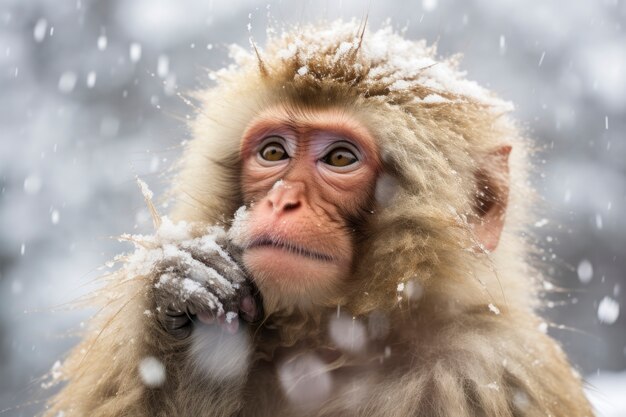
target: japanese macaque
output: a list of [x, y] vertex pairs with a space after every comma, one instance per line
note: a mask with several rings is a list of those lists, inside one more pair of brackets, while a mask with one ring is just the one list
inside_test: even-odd
[[388, 27], [372, 33], [361, 24], [339, 22], [323, 26], [307, 26], [268, 40], [266, 48], [233, 49], [234, 65], [215, 73], [216, 86], [199, 94], [199, 111], [172, 190], [175, 205], [168, 217], [153, 213], [157, 229], [153, 236], [129, 236], [137, 251], [117, 260], [123, 263], [93, 300], [101, 306], [83, 340], [53, 374], [66, 385], [49, 403], [46, 416], [354, 416], [502, 416], [592, 417], [593, 413], [583, 393], [580, 380], [557, 343], [546, 334], [547, 324], [533, 312], [539, 305], [540, 274], [531, 266], [525, 225], [531, 220], [532, 195], [525, 178], [528, 145], [507, 114], [511, 106], [464, 77], [455, 58], [436, 60], [434, 47], [408, 40]]

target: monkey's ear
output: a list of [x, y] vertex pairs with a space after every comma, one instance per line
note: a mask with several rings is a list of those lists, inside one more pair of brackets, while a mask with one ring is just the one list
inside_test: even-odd
[[476, 174], [477, 191], [475, 197], [475, 216], [471, 216], [470, 224], [473, 228], [474, 234], [482, 248], [490, 252], [497, 248], [503, 227], [508, 202], [509, 190], [509, 156], [512, 146], [505, 145], [488, 154], [481, 164], [480, 168]]

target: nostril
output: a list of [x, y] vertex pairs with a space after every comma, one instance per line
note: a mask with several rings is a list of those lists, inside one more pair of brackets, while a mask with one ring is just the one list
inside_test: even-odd
[[284, 204], [283, 209], [285, 211], [295, 210], [296, 209], [300, 207], [301, 203], [298, 201], [294, 202], [288, 202]]

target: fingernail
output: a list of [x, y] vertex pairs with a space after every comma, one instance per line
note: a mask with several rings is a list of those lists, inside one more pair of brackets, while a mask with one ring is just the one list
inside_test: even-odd
[[241, 300], [240, 307], [242, 311], [251, 317], [254, 317], [256, 314], [256, 303], [253, 297], [251, 296], [246, 296]]
[[215, 315], [209, 312], [200, 312], [196, 315], [198, 319], [198, 320], [204, 323], [209, 325], [215, 323]]

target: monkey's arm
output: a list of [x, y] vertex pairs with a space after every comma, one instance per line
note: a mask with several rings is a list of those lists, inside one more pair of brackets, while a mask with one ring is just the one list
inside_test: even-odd
[[[237, 323], [238, 300], [248, 299], [249, 291], [242, 271], [223, 248], [226, 243], [223, 231], [212, 229], [213, 236], [191, 237], [187, 232], [179, 235], [161, 228], [154, 237], [131, 237], [138, 249], [128, 257], [120, 270], [107, 277], [105, 286], [90, 298], [99, 308], [90, 323], [85, 338], [71, 353], [54, 376], [67, 384], [51, 401], [45, 416], [57, 416], [62, 410], [65, 417], [80, 416], [156, 416], [185, 417], [200, 414], [204, 416], [233, 416], [241, 406], [240, 393], [246, 376], [248, 347], [244, 328], [231, 336], [234, 327], [202, 324], [190, 319], [196, 314], [206, 317], [227, 317]], [[219, 372], [213, 374], [210, 360], [202, 356], [204, 347], [212, 353], [222, 347], [214, 340], [227, 340], [229, 352], [221, 359]], [[202, 332], [200, 339], [192, 337], [194, 326], [211, 330]], [[248, 304], [241, 315], [255, 315]], [[235, 370], [229, 369], [230, 365], [238, 365]]]

